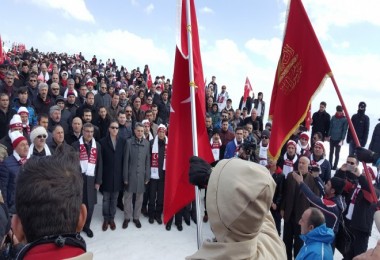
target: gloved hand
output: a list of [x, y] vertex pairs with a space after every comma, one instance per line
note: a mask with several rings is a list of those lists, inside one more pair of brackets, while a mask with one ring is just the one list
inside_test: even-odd
[[189, 161], [190, 165], [189, 170], [189, 180], [191, 184], [196, 185], [200, 188], [204, 188], [206, 187], [212, 170], [210, 164], [208, 163], [204, 160], [203, 159], [196, 156], [192, 156]]
[[376, 163], [376, 162], [380, 157], [380, 155], [372, 151], [362, 147], [357, 147], [356, 150], [356, 155], [359, 161], [361, 161], [367, 163]]

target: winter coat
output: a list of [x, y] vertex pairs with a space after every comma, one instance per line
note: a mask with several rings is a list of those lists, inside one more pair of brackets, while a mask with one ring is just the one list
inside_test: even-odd
[[283, 196], [283, 191], [285, 180], [285, 176], [282, 172], [281, 168], [279, 167], [278, 166], [276, 170], [272, 175], [274, 182], [275, 180], [276, 186], [275, 192], [273, 198], [273, 204], [274, 202], [277, 206], [277, 210], [279, 210], [283, 199], [282, 194]]
[[103, 161], [102, 159], [103, 165], [103, 169], [101, 169], [102, 173], [102, 183], [101, 190], [107, 192], [112, 192], [121, 191], [123, 188], [123, 164], [126, 141], [124, 138], [118, 137], [116, 141], [116, 148], [114, 149], [111, 139], [110, 135], [105, 136], [107, 137], [101, 139], [100, 142], [102, 151]]
[[[359, 113], [353, 115], [351, 119], [355, 130], [359, 140], [361, 146], [363, 147], [366, 145], [368, 137], [370, 124], [369, 117], [360, 111], [359, 112]], [[348, 131], [347, 138], [347, 143], [349, 143], [354, 140], [353, 139], [350, 131]]]
[[95, 105], [93, 105], [91, 106], [86, 103], [85, 103], [78, 108], [77, 107], [76, 113], [76, 117], [83, 118], [84, 109], [86, 109], [87, 108], [91, 110], [92, 118], [91, 123], [95, 125], [97, 125], [96, 124], [98, 120], [98, 115], [97, 110]]
[[223, 160], [218, 163], [210, 176], [206, 198], [208, 215], [211, 229], [216, 237], [216, 242], [205, 241], [200, 249], [194, 254], [185, 259], [222, 259], [226, 260], [239, 259], [253, 259], [257, 260], [276, 259], [286, 259], [286, 252], [284, 244], [279, 236], [275, 227], [272, 215], [269, 211], [276, 184], [266, 168], [258, 164], [236, 158], [233, 159]]
[[98, 92], [95, 96], [95, 106], [99, 109], [100, 105], [101, 106], [107, 107], [106, 108], [111, 106], [111, 102], [112, 98], [111, 97], [108, 93], [104, 93]]
[[235, 142], [235, 139], [231, 141], [227, 144], [224, 155], [224, 159], [229, 159], [233, 157], [235, 157], [237, 150], [237, 146]]
[[318, 111], [314, 113], [312, 117], [312, 132], [311, 136], [312, 136], [317, 132], [321, 132], [324, 138], [328, 136], [328, 132], [330, 128], [330, 122], [331, 116], [326, 111], [322, 112]]
[[330, 199], [320, 197], [313, 193], [310, 189], [305, 183], [300, 183], [300, 189], [307, 198], [312, 204], [323, 212], [326, 220], [326, 226], [334, 230], [335, 235], [338, 231], [339, 225], [339, 220], [343, 211], [345, 210], [346, 204], [344, 198], [340, 195], [335, 196]]
[[137, 193], [141, 193], [145, 192], [145, 183], [150, 180], [151, 168], [150, 169], [151, 156], [150, 143], [145, 138], [138, 142], [137, 138], [132, 138], [127, 141], [125, 148], [123, 167], [123, 177], [124, 183], [128, 182], [127, 192]]
[[35, 112], [34, 108], [33, 108], [31, 103], [29, 99], [28, 99], [26, 104], [21, 104], [18, 97], [16, 99], [15, 97], [12, 108], [17, 114], [18, 109], [22, 106], [26, 107], [28, 111], [29, 115], [28, 120], [29, 120], [29, 124], [30, 126], [34, 126], [37, 125], [37, 115]]
[[17, 113], [12, 109], [8, 108], [8, 110], [5, 114], [4, 111], [0, 109], [0, 139], [4, 137], [8, 134], [9, 127], [9, 123], [13, 116], [13, 115]]
[[[249, 96], [248, 95], [245, 106], [247, 108], [248, 114], [251, 112], [252, 108], [252, 98]], [[243, 99], [244, 97], [242, 96], [239, 103], [239, 109], [242, 111], [244, 107], [243, 106]]]
[[[102, 156], [100, 143], [96, 142], [97, 156], [95, 171], [95, 176], [88, 176], [83, 173], [82, 172], [83, 182], [83, 194], [84, 198], [87, 193], [88, 205], [93, 205], [97, 203], [97, 192], [95, 188], [95, 183], [98, 184], [102, 184], [102, 173], [101, 169], [103, 168], [102, 163]], [[75, 141], [72, 145], [77, 152], [81, 151], [80, 150], [80, 145], [79, 141]], [[87, 154], [89, 154], [91, 149], [91, 143], [87, 148]]]
[[[307, 200], [306, 196], [302, 193], [299, 186], [293, 177], [292, 173], [289, 173], [285, 182], [283, 193], [283, 200], [281, 206], [281, 210], [284, 210], [284, 221], [289, 222], [292, 217], [297, 223], [305, 210], [311, 206], [311, 203]], [[310, 188], [312, 192], [318, 196], [320, 195], [320, 191], [313, 177], [310, 173], [306, 173], [303, 178], [304, 183]]]
[[326, 224], [323, 224], [310, 231], [306, 234], [300, 236], [305, 243], [301, 249], [295, 259], [298, 260], [312, 260], [316, 259], [323, 260], [330, 260], [334, 259], [331, 244], [334, 240], [334, 234], [331, 229], [326, 227]]
[[378, 123], [375, 128], [373, 132], [372, 138], [369, 147], [369, 149], [377, 153], [380, 153], [380, 123]]
[[[260, 115], [257, 115], [261, 117], [259, 118], [264, 118], [265, 108], [265, 103], [262, 99], [261, 102], [261, 111]], [[254, 108], [257, 109], [259, 104], [259, 100], [258, 99], [254, 99], [253, 102]]]
[[49, 98], [51, 97], [47, 97], [45, 101], [42, 100], [38, 94], [34, 100], [33, 99], [33, 103], [35, 110], [36, 114], [38, 114], [38, 115], [43, 113], [49, 115], [49, 113], [50, 107], [54, 105], [54, 102]]
[[330, 124], [328, 135], [333, 141], [340, 141], [345, 139], [348, 127], [348, 122], [346, 117], [337, 118], [334, 114], [331, 119]]
[[13, 154], [7, 157], [6, 157], [4, 161], [0, 164], [0, 187], [4, 200], [8, 207], [11, 213], [15, 213], [15, 194], [16, 178], [20, 169], [21, 165], [16, 159]]

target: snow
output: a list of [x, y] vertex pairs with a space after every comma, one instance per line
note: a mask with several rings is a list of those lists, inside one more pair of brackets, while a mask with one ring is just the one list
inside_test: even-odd
[[[138, 229], [131, 220], [127, 229], [122, 229], [122, 223], [124, 219], [123, 212], [118, 209], [115, 217], [116, 229], [113, 231], [109, 229], [104, 232], [101, 228], [103, 222], [102, 213], [102, 197], [99, 193], [98, 198], [98, 203], [95, 207], [91, 227], [94, 233], [94, 238], [88, 238], [83, 232], [82, 234], [86, 241], [87, 245], [87, 250], [94, 253], [94, 259], [127, 259], [131, 260], [160, 259], [174, 260], [183, 259], [197, 251], [197, 228], [193, 221], [189, 227], [183, 221], [183, 231], [179, 232], [173, 222], [171, 231], [167, 231], [164, 224], [160, 225], [155, 221], [153, 225], [148, 222], [148, 218], [141, 216], [140, 220], [143, 228]], [[374, 224], [372, 230], [372, 234], [369, 240], [369, 244], [368, 248], [373, 248], [380, 239], [380, 235]], [[213, 236], [208, 223], [202, 223], [202, 234], [203, 240], [213, 238]], [[339, 166], [344, 163], [348, 154], [348, 145], [344, 145], [341, 150], [340, 157]], [[341, 253], [335, 251], [334, 259], [342, 259]], [[325, 141], [326, 154], [328, 155], [329, 144]], [[202, 203], [204, 195], [202, 192]]]

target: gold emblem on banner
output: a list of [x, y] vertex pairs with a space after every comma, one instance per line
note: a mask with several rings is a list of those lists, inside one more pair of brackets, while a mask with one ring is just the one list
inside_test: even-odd
[[280, 62], [279, 66], [278, 77], [278, 85], [279, 89], [284, 93], [282, 94], [288, 95], [295, 87], [298, 83], [300, 79], [302, 72], [302, 65], [301, 61], [299, 57], [291, 47], [287, 43], [283, 48]]

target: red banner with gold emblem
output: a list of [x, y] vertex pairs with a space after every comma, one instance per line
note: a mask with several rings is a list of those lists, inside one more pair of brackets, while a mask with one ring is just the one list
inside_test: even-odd
[[272, 132], [269, 147], [269, 152], [271, 156], [277, 159], [280, 154], [281, 148], [292, 134], [304, 120], [307, 114], [312, 97], [324, 82], [331, 70], [302, 3], [301, 0], [291, 0], [289, 10], [288, 17], [282, 49], [275, 77], [270, 106], [269, 115], [272, 120]]

